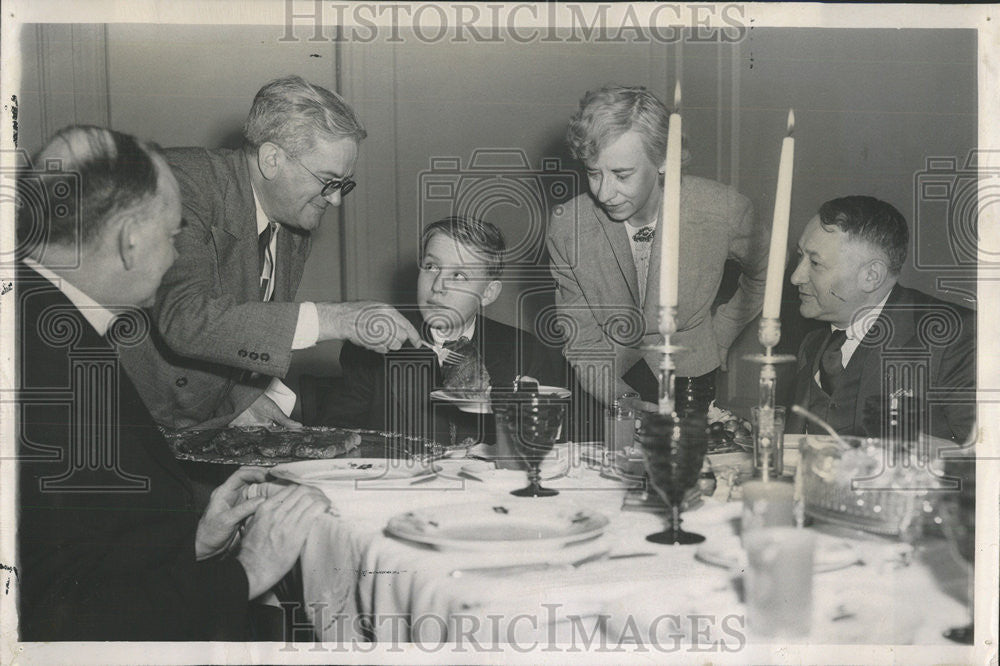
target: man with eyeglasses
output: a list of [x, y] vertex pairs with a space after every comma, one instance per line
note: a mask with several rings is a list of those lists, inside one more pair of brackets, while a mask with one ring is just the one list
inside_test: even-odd
[[158, 334], [152, 342], [130, 350], [123, 360], [155, 418], [167, 428], [261, 424], [298, 425], [289, 418], [296, 395], [279, 380], [287, 373], [293, 352], [330, 339], [344, 339], [381, 353], [399, 348], [406, 340], [419, 345], [419, 334], [395, 308], [377, 302], [293, 302], [310, 248], [310, 232], [318, 228], [329, 206], [337, 206], [354, 187], [353, 172], [365, 130], [352, 109], [340, 96], [294, 75], [273, 80], [258, 91], [244, 127], [245, 145], [239, 150], [188, 148], [170, 149], [164, 152], [180, 184], [186, 226], [177, 239], [178, 260], [162, 281], [153, 311]]

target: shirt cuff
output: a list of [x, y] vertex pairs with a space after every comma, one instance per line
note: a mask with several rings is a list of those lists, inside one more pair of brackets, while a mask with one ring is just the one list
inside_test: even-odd
[[298, 317], [291, 347], [292, 350], [299, 350], [314, 346], [318, 341], [319, 332], [318, 311], [314, 302], [304, 302], [300, 304]]
[[273, 377], [269, 385], [265, 391], [265, 395], [273, 400], [286, 416], [290, 416], [294, 407], [296, 400], [296, 394], [278, 378]]

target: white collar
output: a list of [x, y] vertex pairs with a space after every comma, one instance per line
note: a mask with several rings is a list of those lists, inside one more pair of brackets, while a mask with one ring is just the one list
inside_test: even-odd
[[443, 344], [446, 342], [457, 340], [462, 337], [472, 340], [475, 330], [477, 317], [474, 316], [463, 332], [459, 335], [450, 337], [446, 336], [437, 329], [433, 328], [429, 329], [430, 335], [435, 344]]
[[[251, 183], [251, 188], [255, 205], [257, 234], [259, 236], [271, 223], [262, 207], [257, 194]], [[272, 242], [281, 226], [280, 224], [274, 224], [272, 234]]]
[[76, 308], [86, 320], [95, 330], [101, 336], [105, 335], [114, 317], [113, 313], [76, 287], [67, 280], [31, 258], [26, 257], [23, 261], [26, 265], [51, 282]]
[[[859, 309], [855, 314], [849, 326], [845, 329], [848, 340], [862, 341], [879, 316], [884, 307], [891, 292], [891, 289], [881, 300], [877, 305]], [[831, 330], [838, 330], [835, 326], [831, 325]]]

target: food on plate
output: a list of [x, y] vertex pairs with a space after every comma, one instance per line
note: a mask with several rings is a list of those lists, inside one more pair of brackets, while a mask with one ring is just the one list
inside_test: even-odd
[[218, 430], [201, 431], [192, 430], [167, 433], [167, 438], [176, 454], [187, 459], [214, 462], [230, 462], [248, 464], [303, 459], [322, 459], [340, 456], [360, 446], [362, 439], [360, 432], [336, 428], [306, 428], [290, 430], [272, 430], [262, 427], [234, 427]]
[[491, 378], [474, 343], [464, 339], [453, 345], [447, 345], [450, 350], [461, 355], [463, 360], [454, 365], [445, 365], [443, 372], [443, 387], [454, 394], [465, 397], [475, 397], [483, 395], [490, 387]]
[[752, 426], [750, 422], [737, 416], [730, 411], [719, 407], [713, 401], [709, 406], [707, 413], [709, 436], [709, 453], [717, 453], [732, 452], [752, 449], [753, 443]]

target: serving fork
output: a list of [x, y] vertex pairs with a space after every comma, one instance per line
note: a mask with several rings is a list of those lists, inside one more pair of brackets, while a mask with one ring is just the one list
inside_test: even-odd
[[445, 365], [456, 365], [466, 360], [466, 356], [458, 352], [446, 348], [442, 345], [436, 345], [425, 340], [421, 340], [421, 346], [431, 349], [437, 355], [439, 362]]

